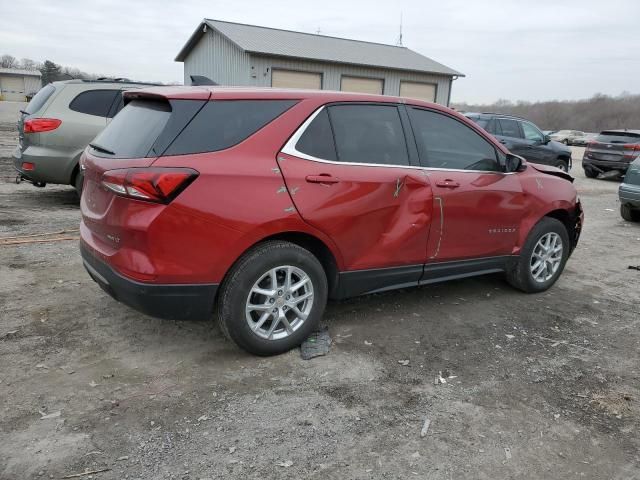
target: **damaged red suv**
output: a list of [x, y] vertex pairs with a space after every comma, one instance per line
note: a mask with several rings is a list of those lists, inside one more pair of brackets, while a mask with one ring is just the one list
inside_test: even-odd
[[243, 349], [258, 355], [277, 354], [300, 344], [317, 326], [328, 300], [503, 271], [509, 283], [524, 292], [540, 292], [555, 284], [579, 238], [583, 215], [571, 176], [555, 168], [526, 163], [465, 117], [439, 105], [394, 97], [317, 91], [204, 87], [150, 88], [126, 93], [126, 106], [87, 149], [82, 160], [85, 182], [82, 199], [81, 250], [86, 268], [95, 281], [114, 298], [149, 315], [179, 319], [206, 318], [216, 315], [224, 332]]

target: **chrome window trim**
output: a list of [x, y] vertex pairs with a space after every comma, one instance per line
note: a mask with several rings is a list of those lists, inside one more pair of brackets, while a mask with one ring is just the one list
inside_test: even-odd
[[283, 147], [281, 153], [293, 156], [299, 158], [320, 163], [349, 166], [377, 167], [394, 168], [410, 169], [426, 171], [447, 171], [466, 173], [480, 173], [491, 174], [510, 175], [519, 172], [503, 172], [497, 171], [473, 170], [429, 167], [410, 165], [383, 164], [337, 161], [323, 159], [306, 154], [297, 150], [296, 146], [300, 138], [319, 113], [320, 114], [326, 107], [324, 104], [311, 114], [305, 121], [294, 133]]

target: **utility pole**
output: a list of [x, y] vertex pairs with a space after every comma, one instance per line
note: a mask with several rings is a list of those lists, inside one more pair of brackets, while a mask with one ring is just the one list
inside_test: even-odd
[[403, 27], [403, 23], [402, 12], [401, 10], [400, 21], [399, 36], [397, 41], [396, 46], [403, 46], [403, 33], [402, 31]]

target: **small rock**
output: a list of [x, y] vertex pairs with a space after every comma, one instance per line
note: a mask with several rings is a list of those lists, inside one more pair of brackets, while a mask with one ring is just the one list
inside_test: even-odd
[[556, 421], [560, 418], [560, 414], [557, 413], [553, 415], [553, 416]]
[[57, 418], [61, 416], [61, 411], [58, 411], [47, 414], [43, 413], [44, 412], [39, 412], [41, 415], [41, 419], [48, 419]]
[[507, 459], [511, 459], [512, 457], [511, 451], [509, 447], [505, 447], [504, 450], [506, 458]]
[[236, 451], [236, 447], [229, 447], [229, 453], [232, 454]]
[[287, 461], [281, 462], [278, 465], [278, 466], [286, 468], [290, 467], [293, 465], [293, 461], [289, 460], [285, 460]]
[[373, 343], [366, 340], [364, 342], [365, 345], [370, 346], [373, 344]]
[[410, 362], [410, 360], [398, 360], [398, 363], [403, 366], [409, 366]]
[[418, 458], [420, 457], [420, 453], [416, 451], [417, 452], [415, 452], [412, 454], [411, 455], [412, 458]]
[[204, 415], [200, 416], [197, 420], [198, 422], [202, 422], [208, 420], [209, 418], [208, 416]]
[[511, 339], [515, 338], [515, 335], [509, 334], [507, 334], [505, 335], [507, 339], [511, 340]]
[[116, 459], [116, 461], [125, 461], [129, 459], [129, 456], [121, 456]]

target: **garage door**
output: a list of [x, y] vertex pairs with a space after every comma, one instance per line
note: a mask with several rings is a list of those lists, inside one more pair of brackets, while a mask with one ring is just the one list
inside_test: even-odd
[[301, 72], [297, 71], [283, 70], [272, 70], [272, 87], [285, 88], [316, 89], [322, 89], [322, 77], [320, 73]]
[[341, 90], [343, 91], [374, 94], [383, 94], [383, 79], [377, 79], [357, 77], [343, 76], [341, 79]]
[[434, 84], [421, 83], [415, 82], [401, 81], [400, 86], [400, 96], [403, 97], [413, 98], [430, 102], [435, 102], [436, 90], [436, 85]]
[[0, 79], [0, 89], [3, 100], [16, 101], [25, 101], [25, 95], [24, 91], [25, 89], [23, 76], [2, 76]]

